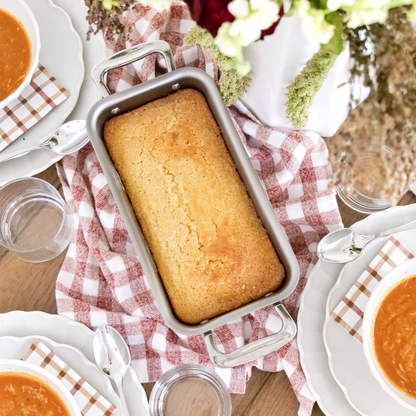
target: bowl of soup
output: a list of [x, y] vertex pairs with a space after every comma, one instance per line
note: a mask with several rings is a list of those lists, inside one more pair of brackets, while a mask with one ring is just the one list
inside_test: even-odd
[[39, 29], [35, 18], [31, 10], [23, 0], [0, 0], [0, 109], [2, 109], [19, 96], [23, 90], [30, 82], [34, 72], [38, 66], [40, 47], [40, 40]]
[[364, 352], [372, 373], [385, 391], [403, 406], [416, 412], [416, 259], [411, 259], [396, 267], [381, 280], [372, 294], [364, 312], [363, 329], [363, 342]]
[[82, 416], [73, 397], [60, 380], [42, 368], [38, 366], [19, 360], [0, 360], [0, 415], [15, 416], [27, 415], [40, 416]]

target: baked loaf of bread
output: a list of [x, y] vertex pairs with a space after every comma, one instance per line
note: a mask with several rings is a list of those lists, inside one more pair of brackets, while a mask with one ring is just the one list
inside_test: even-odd
[[113, 118], [105, 124], [104, 137], [107, 147], [136, 213], [175, 313], [180, 320], [188, 324], [196, 324], [238, 307], [277, 289], [284, 279], [284, 271], [265, 229], [260, 221], [221, 136], [220, 131], [202, 94], [192, 89], [185, 89], [149, 103], [128, 113]]

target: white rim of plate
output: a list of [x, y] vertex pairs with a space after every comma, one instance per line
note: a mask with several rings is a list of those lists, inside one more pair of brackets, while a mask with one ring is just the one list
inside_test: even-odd
[[[328, 294], [326, 302], [326, 308], [325, 321], [323, 327], [323, 338], [327, 355], [328, 355], [328, 364], [332, 375], [334, 379], [345, 395], [345, 396], [352, 408], [360, 414], [363, 415], [365, 414], [355, 405], [350, 396], [348, 392], [348, 389], [344, 386], [336, 375], [334, 368], [333, 359], [334, 357], [329, 347], [327, 338], [326, 334], [327, 328], [332, 319], [329, 315], [330, 313], [329, 309], [329, 305], [330, 299], [336, 291], [340, 288], [343, 275], [347, 272], [351, 263], [348, 263], [343, 266], [333, 287]], [[363, 252], [371, 249], [374, 244], [380, 244], [381, 241], [383, 241], [383, 246], [389, 238], [388, 237], [384, 237], [370, 243], [364, 248]]]

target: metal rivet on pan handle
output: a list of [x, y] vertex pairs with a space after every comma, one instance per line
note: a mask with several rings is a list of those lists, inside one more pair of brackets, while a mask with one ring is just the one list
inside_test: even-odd
[[283, 305], [279, 302], [273, 304], [282, 321], [282, 328], [278, 333], [270, 335], [247, 344], [227, 354], [221, 352], [217, 349], [212, 331], [207, 331], [204, 335], [209, 355], [211, 360], [216, 367], [225, 368], [234, 367], [263, 357], [266, 355], [279, 349], [291, 341], [295, 336], [297, 331], [295, 323]]
[[167, 71], [170, 72], [176, 69], [172, 53], [169, 45], [167, 42], [160, 40], [150, 42], [141, 44], [128, 48], [113, 55], [105, 59], [94, 66], [91, 72], [93, 80], [103, 97], [105, 97], [111, 94], [106, 84], [105, 79], [106, 73], [112, 69], [127, 65], [144, 58], [149, 55], [154, 53], [158, 53], [162, 54], [166, 62]]
[[172, 90], [176, 91], [177, 90], [180, 88], [180, 84], [178, 82], [176, 85], [175, 83], [172, 87]]

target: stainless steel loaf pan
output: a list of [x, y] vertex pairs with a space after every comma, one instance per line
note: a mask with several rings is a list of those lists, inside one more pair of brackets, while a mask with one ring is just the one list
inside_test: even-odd
[[[263, 356], [290, 341], [296, 335], [296, 326], [280, 301], [285, 298], [294, 290], [299, 278], [299, 267], [287, 237], [275, 214], [225, 106], [211, 77], [201, 70], [187, 67], [176, 70], [168, 43], [161, 40], [133, 47], [110, 57], [93, 68], [92, 77], [105, 98], [93, 106], [88, 115], [87, 128], [91, 141], [113, 194], [147, 278], [158, 307], [165, 321], [166, 325], [176, 332], [185, 335], [204, 334], [210, 355], [215, 365], [222, 367], [229, 367], [241, 364]], [[189, 325], [182, 322], [177, 318], [171, 306], [152, 256], [123, 185], [107, 150], [103, 137], [104, 124], [112, 118], [176, 91], [181, 88], [194, 88], [204, 95], [216, 121], [220, 128], [225, 142], [262, 222], [286, 271], [286, 277], [283, 284], [278, 290], [248, 304], [197, 325]], [[280, 332], [246, 345], [230, 354], [221, 354], [215, 346], [211, 330], [271, 304], [275, 305], [277, 311], [284, 321], [284, 326]], [[146, 56], [151, 53], [159, 53], [164, 56], [168, 72], [156, 78], [111, 96], [105, 84], [105, 75], [110, 69], [131, 63]]]

